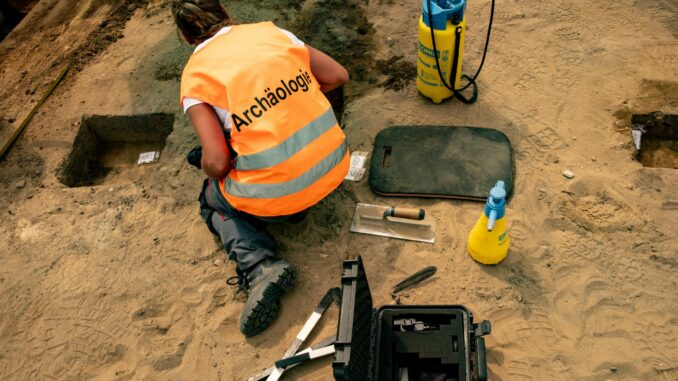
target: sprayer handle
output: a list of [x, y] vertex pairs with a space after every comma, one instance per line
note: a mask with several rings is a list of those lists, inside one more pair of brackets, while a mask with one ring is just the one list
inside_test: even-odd
[[389, 207], [384, 213], [384, 218], [389, 217], [394, 217], [410, 219], [415, 220], [423, 220], [425, 216], [425, 210], [417, 208], [395, 207]]

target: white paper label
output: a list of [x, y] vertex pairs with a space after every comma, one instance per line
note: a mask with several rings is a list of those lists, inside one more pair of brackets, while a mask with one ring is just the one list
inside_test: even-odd
[[366, 171], [365, 165], [367, 160], [368, 152], [360, 151], [356, 151], [351, 154], [350, 166], [349, 171], [345, 179], [352, 181], [360, 181], [363, 177]]
[[160, 153], [157, 151], [151, 151], [153, 152], [149, 152], [141, 153], [139, 157], [137, 165], [138, 164], [145, 164], [152, 163], [158, 160]]
[[632, 130], [632, 135], [635, 146], [637, 150], [640, 150], [641, 145], [641, 141], [643, 132], [640, 130], [634, 130], [636, 129]]

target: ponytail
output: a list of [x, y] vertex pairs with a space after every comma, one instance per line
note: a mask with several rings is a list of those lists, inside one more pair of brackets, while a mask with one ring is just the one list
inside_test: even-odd
[[175, 23], [189, 43], [199, 43], [211, 37], [224, 27], [234, 24], [230, 16], [219, 0], [175, 0], [173, 6], [173, 12]]

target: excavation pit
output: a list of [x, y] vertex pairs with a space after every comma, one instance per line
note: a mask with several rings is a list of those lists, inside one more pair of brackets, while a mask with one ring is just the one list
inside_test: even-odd
[[168, 135], [172, 132], [174, 121], [174, 115], [166, 113], [155, 113], [142, 115], [124, 116], [87, 116], [82, 119], [71, 150], [59, 169], [57, 176], [62, 183], [69, 187], [76, 187], [128, 182], [142, 179], [153, 170], [154, 164], [139, 164], [140, 155], [149, 152], [161, 152], [165, 146]]
[[631, 120], [632, 134], [636, 151], [636, 159], [646, 167], [670, 168], [674, 169], [678, 168], [678, 115], [665, 114], [658, 112], [633, 115]]

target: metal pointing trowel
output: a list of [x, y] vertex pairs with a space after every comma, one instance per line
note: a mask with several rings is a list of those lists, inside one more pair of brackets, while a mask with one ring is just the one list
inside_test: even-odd
[[351, 232], [362, 233], [408, 240], [432, 243], [436, 240], [434, 231], [435, 223], [431, 217], [427, 215], [423, 209], [396, 207], [381, 206], [358, 203], [350, 230]]

